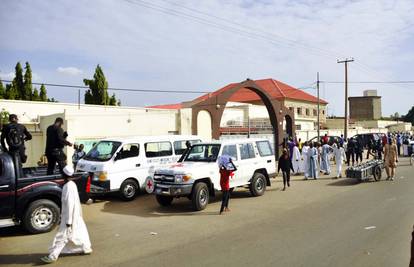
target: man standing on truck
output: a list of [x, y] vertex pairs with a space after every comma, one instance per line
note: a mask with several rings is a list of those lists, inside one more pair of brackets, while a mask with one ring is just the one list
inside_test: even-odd
[[58, 117], [53, 125], [50, 125], [47, 129], [46, 151], [46, 155], [48, 162], [47, 174], [49, 175], [53, 174], [57, 162], [60, 171], [63, 175], [63, 169], [65, 165], [66, 157], [63, 151], [64, 146], [72, 146], [72, 143], [66, 140], [64, 131], [62, 128], [63, 122], [62, 118]]
[[[18, 118], [16, 114], [9, 114], [9, 124], [5, 126], [2, 130], [1, 137], [1, 144], [4, 151], [7, 151], [14, 156], [16, 155], [19, 156], [20, 163], [24, 164], [27, 160], [27, 157], [25, 153], [25, 147], [24, 142], [32, 139], [32, 135], [28, 131], [24, 125], [18, 123]], [[6, 142], [8, 146], [8, 150], [6, 147]]]
[[75, 183], [70, 179], [73, 175], [74, 171], [72, 167], [68, 165], [63, 170], [63, 175], [65, 180], [65, 184], [63, 187], [61, 201], [62, 205], [61, 214], [61, 220], [59, 228], [52, 245], [49, 250], [50, 254], [40, 259], [45, 263], [53, 263], [57, 260], [61, 252], [72, 254], [81, 253], [87, 255], [92, 253], [91, 244], [85, 222], [82, 217], [82, 210], [77, 187]]

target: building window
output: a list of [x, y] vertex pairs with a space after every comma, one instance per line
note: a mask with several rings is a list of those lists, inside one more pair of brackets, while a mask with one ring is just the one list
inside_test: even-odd
[[315, 109], [313, 109], [313, 116], [317, 116], [317, 110]]
[[322, 110], [322, 114], [325, 115], [325, 110]]
[[302, 108], [298, 107], [300, 108], [297, 108], [297, 113], [298, 115], [302, 115]]
[[309, 116], [310, 114], [310, 110], [308, 108], [304, 111], [306, 112], [306, 116]]
[[293, 112], [294, 110], [294, 108], [293, 107], [289, 107], [289, 110]]
[[300, 124], [296, 124], [295, 126], [296, 130], [301, 130], [301, 125]]

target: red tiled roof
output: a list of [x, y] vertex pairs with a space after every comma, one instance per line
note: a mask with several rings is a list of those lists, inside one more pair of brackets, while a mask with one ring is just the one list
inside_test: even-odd
[[180, 109], [182, 108], [182, 104], [180, 103], [176, 104], [171, 104], [159, 105], [149, 106], [146, 108], [162, 109]]
[[[272, 79], [263, 79], [261, 80], [256, 80], [254, 81], [257, 85], [261, 87], [269, 94], [272, 99], [284, 100], [287, 99], [301, 101], [305, 101], [310, 102], [317, 103], [317, 97], [314, 96], [299, 89], [297, 89], [282, 82]], [[229, 101], [234, 102], [246, 102], [261, 101], [260, 97], [255, 93], [248, 89], [241, 89], [232, 95]], [[235, 83], [232, 83], [212, 93], [203, 95], [195, 100], [198, 101], [202, 101], [210, 97], [212, 97], [222, 92], [235, 85]], [[320, 99], [320, 104], [329, 104], [324, 99]]]
[[[302, 90], [293, 87], [277, 80], [269, 78], [270, 79], [255, 80], [254, 82], [268, 93], [272, 99], [282, 100], [289, 99], [287, 100], [305, 101], [315, 103], [318, 101], [316, 97]], [[241, 89], [233, 94], [229, 100], [229, 101], [234, 102], [248, 102], [261, 101], [260, 97], [255, 93], [248, 89]], [[201, 96], [195, 99], [194, 102], [200, 102], [205, 100], [208, 98], [213, 97], [227, 90], [233, 86], [237, 83], [231, 83], [216, 91]], [[151, 106], [147, 108], [175, 109], [179, 109], [182, 108], [182, 104], [172, 104], [170, 105], [165, 105]], [[328, 104], [328, 102], [320, 98], [320, 104]]]

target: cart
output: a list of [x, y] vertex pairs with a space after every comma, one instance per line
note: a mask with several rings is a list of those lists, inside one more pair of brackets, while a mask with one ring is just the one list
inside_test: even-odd
[[356, 166], [349, 167], [347, 168], [345, 173], [347, 178], [352, 178], [357, 179], [362, 182], [363, 181], [370, 180], [368, 179], [374, 178], [375, 181], [379, 181], [381, 179], [383, 170], [384, 168], [384, 162], [381, 160], [374, 159], [360, 164]]

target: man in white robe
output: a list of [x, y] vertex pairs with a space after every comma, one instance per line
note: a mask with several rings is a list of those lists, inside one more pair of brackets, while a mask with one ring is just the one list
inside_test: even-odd
[[[318, 151], [316, 147], [311, 143], [307, 153], [308, 167], [308, 176], [316, 180], [318, 177]], [[306, 180], [308, 179], [306, 178], [305, 178]]]
[[337, 175], [336, 178], [341, 178], [342, 176], [342, 164], [346, 157], [344, 148], [340, 145], [334, 144], [333, 149], [335, 158]]
[[309, 146], [307, 142], [305, 142], [302, 148], [302, 158], [303, 170], [305, 178], [306, 179], [308, 178], [309, 174], [308, 154]]
[[324, 174], [329, 175], [330, 173], [330, 168], [329, 155], [331, 151], [331, 147], [326, 143], [322, 146], [321, 151], [321, 164], [320, 169]]
[[52, 245], [49, 249], [49, 255], [41, 258], [42, 261], [46, 263], [52, 263], [56, 261], [61, 253], [74, 254], [78, 253], [87, 254], [92, 254], [91, 244], [86, 226], [82, 216], [82, 212], [81, 205], [76, 184], [69, 179], [74, 173], [73, 167], [68, 165], [63, 170], [66, 184], [63, 187], [61, 199], [62, 206], [61, 211], [61, 220], [59, 228]]
[[294, 172], [294, 174], [297, 174], [302, 172], [301, 169], [301, 155], [298, 147], [296, 146], [298, 145], [294, 145], [293, 150], [292, 161], [292, 165]]

